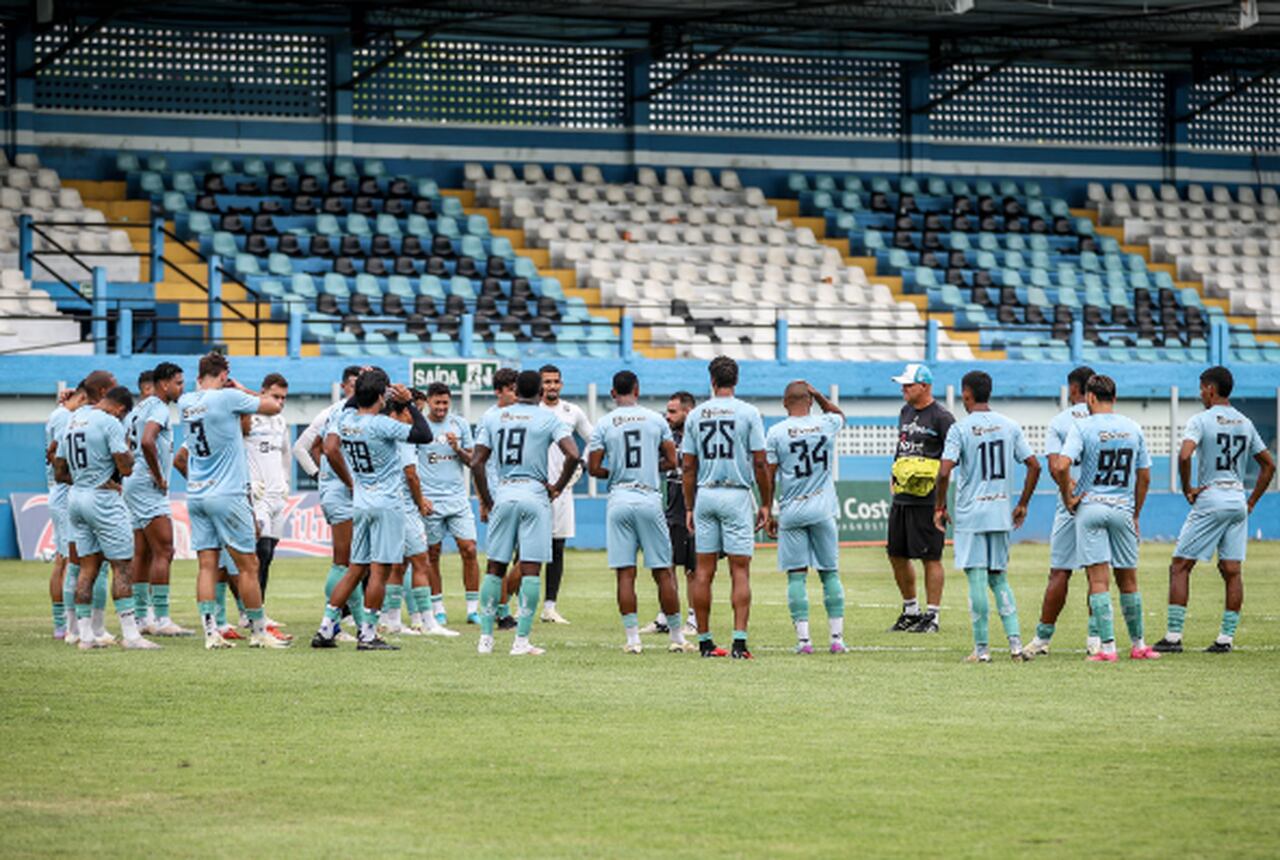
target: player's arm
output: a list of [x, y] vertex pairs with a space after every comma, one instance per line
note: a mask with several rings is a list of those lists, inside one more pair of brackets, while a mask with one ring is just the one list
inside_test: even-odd
[[144, 426], [139, 444], [144, 462], [151, 474], [156, 487], [162, 492], [166, 492], [168, 488], [167, 481], [167, 476], [163, 475], [158, 454], [157, 440], [161, 425], [153, 421], [148, 421]]
[[1019, 528], [1026, 519], [1029, 503], [1041, 477], [1042, 468], [1037, 457], [1033, 455], [1028, 457], [1023, 461], [1026, 471], [1022, 493], [1012, 513], [1014, 528]]
[[323, 452], [334, 473], [350, 491], [353, 487], [353, 480], [342, 455], [340, 437], [335, 433], [327, 433], [323, 441]]
[[132, 472], [134, 464], [134, 459], [132, 453], [126, 450], [121, 452], [113, 452], [112, 457], [116, 467], [116, 470], [121, 477], [128, 477]]
[[445, 437], [446, 442], [454, 452], [458, 459], [464, 466], [469, 468], [472, 466], [473, 450], [463, 447], [462, 440], [457, 433], [449, 432]]
[[1133, 518], [1136, 531], [1138, 524], [1141, 512], [1144, 505], [1150, 484], [1150, 468], [1137, 468], [1136, 475], [1134, 495], [1134, 511]]
[[57, 441], [55, 440], [49, 443], [46, 449], [46, 462], [51, 465], [55, 464], [56, 457]]
[[[766, 462], [766, 468], [768, 473], [770, 485], [776, 488], [777, 474], [780, 465], [775, 462]], [[778, 527], [776, 518], [772, 516], [771, 510], [765, 528], [766, 534], [772, 538], [777, 538]]]
[[831, 414], [838, 414], [843, 418], [844, 414], [841, 409], [813, 386], [810, 384], [806, 383], [810, 395], [824, 413]]
[[65, 458], [59, 456], [55, 456], [53, 463], [55, 481], [62, 484], [71, 485], [73, 481], [69, 468], [69, 464]]
[[323, 440], [321, 435], [322, 425], [329, 415], [323, 412], [312, 421], [298, 438], [292, 447], [292, 453], [294, 458], [308, 475], [314, 478], [319, 474]]
[[556, 482], [549, 489], [549, 495], [552, 500], [559, 497], [567, 486], [577, 477], [577, 471], [581, 461], [577, 445], [572, 436], [571, 434], [559, 440], [557, 444], [564, 456], [564, 463], [560, 474]]
[[491, 451], [485, 444], [479, 443], [475, 445], [472, 461], [472, 472], [477, 495], [481, 503], [482, 514], [492, 509], [493, 501], [488, 484], [488, 478], [485, 466], [490, 456]]
[[689, 453], [683, 453], [683, 470], [681, 476], [686, 513], [686, 527], [689, 532], [693, 533], [693, 516], [698, 464], [697, 456]]
[[660, 457], [658, 467], [660, 473], [668, 472], [676, 468], [678, 461], [678, 456], [673, 439], [664, 439], [660, 445]]
[[1275, 463], [1270, 451], [1264, 448], [1253, 457], [1259, 466], [1259, 473], [1257, 481], [1248, 501], [1248, 512], [1252, 513], [1257, 503], [1270, 485], [1275, 473]]
[[433, 510], [431, 503], [422, 494], [421, 485], [416, 466], [408, 463], [404, 468], [406, 482], [412, 501], [422, 516], [429, 516]]
[[934, 525], [941, 531], [945, 531], [949, 518], [947, 503], [947, 498], [951, 474], [957, 462], [944, 457], [940, 463], [935, 485], [935, 498]]
[[411, 425], [410, 433], [404, 441], [415, 445], [432, 443], [434, 436], [425, 418], [413, 403], [411, 391], [403, 385], [397, 384], [391, 386], [388, 390], [394, 402], [398, 408], [393, 414], [396, 419]]
[[762, 448], [752, 452], [753, 466], [755, 478], [760, 495], [760, 505], [757, 512], [756, 529], [764, 529], [767, 525], [772, 510], [773, 498], [773, 486], [772, 473], [767, 462], [766, 451]]
[[1181, 444], [1178, 457], [1178, 470], [1182, 492], [1189, 504], [1194, 504], [1202, 489], [1193, 485], [1191, 468], [1193, 455], [1196, 449], [1196, 442], [1190, 439], [1184, 439]]
[[177, 453], [175, 454], [173, 463], [174, 469], [186, 479], [188, 474], [189, 450], [185, 445], [180, 447]]
[[587, 457], [587, 471], [590, 476], [598, 479], [605, 480], [609, 478], [610, 474], [609, 470], [603, 464], [605, 453], [602, 448], [594, 448], [588, 450]]
[[242, 415], [242, 431], [247, 433], [245, 419], [247, 414], [258, 414], [268, 416], [277, 414], [282, 411], [283, 406], [276, 398], [260, 394], [244, 386], [230, 377], [227, 381], [227, 388], [233, 388], [258, 400], [257, 408], [252, 412]]
[[252, 427], [251, 416], [247, 414], [242, 414], [240, 417], [240, 423], [242, 436], [247, 437], [249, 436]]
[[1072, 487], [1070, 474], [1071, 458], [1061, 455], [1051, 455], [1050, 460], [1050, 474], [1057, 485], [1062, 499], [1068, 511], [1074, 513], [1078, 500], [1072, 494]]

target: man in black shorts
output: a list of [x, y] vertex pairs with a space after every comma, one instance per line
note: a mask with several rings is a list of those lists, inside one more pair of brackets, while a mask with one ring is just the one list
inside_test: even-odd
[[[676, 575], [676, 568], [683, 567], [685, 571], [687, 612], [686, 633], [691, 634], [696, 633], [692, 607], [687, 598], [688, 584], [691, 580], [696, 566], [696, 555], [693, 535], [687, 531], [681, 471], [678, 463], [676, 468], [665, 474], [665, 517], [668, 525], [672, 547], [672, 576]], [[671, 396], [667, 405], [665, 416], [673, 435], [677, 451], [680, 451], [686, 415], [697, 405], [693, 395], [686, 391], [678, 391]], [[668, 633], [666, 616], [659, 610], [655, 620], [641, 629], [641, 633]]]
[[[951, 413], [933, 398], [931, 370], [923, 364], [908, 364], [901, 375], [892, 378], [901, 385], [905, 403], [899, 417], [899, 435], [891, 477], [892, 503], [889, 516], [887, 550], [895, 579], [903, 599], [903, 610], [890, 632], [937, 633], [939, 611], [943, 590], [944, 570], [941, 562], [945, 533], [936, 527], [931, 512], [935, 502], [934, 486], [947, 433], [955, 421]], [[922, 613], [917, 598], [914, 558], [923, 561], [927, 604]]]

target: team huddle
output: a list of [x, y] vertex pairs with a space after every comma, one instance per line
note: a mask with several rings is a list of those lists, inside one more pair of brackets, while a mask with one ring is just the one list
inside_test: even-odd
[[[440, 568], [445, 536], [452, 536], [462, 563], [468, 624], [479, 626], [478, 652], [493, 653], [496, 631], [514, 629], [511, 655], [542, 655], [530, 639], [547, 569], [543, 620], [567, 624], [556, 608], [565, 541], [573, 532], [572, 486], [582, 468], [607, 484], [607, 564], [616, 574], [626, 653], [642, 653], [636, 584], [640, 555], [655, 580], [661, 612], [647, 631], [666, 631], [669, 651], [749, 660], [750, 567], [759, 530], [776, 539], [798, 654], [813, 654], [806, 576], [812, 568], [821, 580], [831, 653], [846, 652], [834, 466], [844, 414], [804, 380], [789, 383], [782, 398], [787, 417], [765, 432], [760, 411], [735, 396], [739, 366], [724, 355], [709, 362], [711, 397], [699, 405], [684, 391], [672, 396], [665, 417], [640, 405], [640, 380], [624, 369], [611, 380], [614, 408], [591, 427], [582, 411], [559, 400], [560, 371], [499, 369], [494, 376], [495, 402], [473, 431], [440, 383], [419, 391], [394, 383], [380, 367], [348, 367], [341, 382], [343, 397], [319, 414], [293, 445], [282, 415], [289, 384], [271, 373], [256, 393], [232, 379], [225, 355], [201, 357], [195, 391], [186, 392], [182, 368], [166, 361], [142, 376], [139, 401], [107, 371], [95, 371], [65, 396], [46, 424], [49, 501], [57, 549], [50, 587], [55, 636], [87, 650], [115, 644], [105, 628], [107, 589], [112, 591], [125, 649], [158, 649], [147, 637], [192, 636], [170, 616], [169, 581], [174, 545], [168, 488], [171, 469], [185, 476], [192, 548], [198, 557], [197, 599], [206, 649], [289, 646], [291, 639], [264, 611], [270, 565], [282, 533], [292, 455], [316, 479], [333, 550], [314, 649], [354, 640], [358, 650], [396, 650], [383, 634], [459, 636], [447, 625]], [[1134, 660], [1181, 650], [1190, 570], [1217, 554], [1227, 593], [1220, 635], [1208, 651], [1230, 651], [1241, 610], [1248, 516], [1273, 476], [1274, 464], [1251, 421], [1229, 404], [1233, 381], [1225, 367], [1201, 374], [1202, 411], [1188, 424], [1178, 456], [1183, 491], [1192, 508], [1173, 554], [1167, 634], [1153, 646], [1146, 645], [1137, 579], [1138, 523], [1149, 485], [1151, 460], [1140, 426], [1115, 412], [1116, 383], [1083, 367], [1068, 376], [1071, 407], [1052, 420], [1045, 453], [1058, 496], [1051, 542], [1051, 573], [1035, 637], [1024, 648], [1008, 572], [1010, 536], [1024, 521], [1042, 470], [1018, 423], [991, 409], [992, 377], [978, 370], [965, 375], [960, 389], [967, 416], [958, 422], [931, 400], [928, 369], [913, 364], [901, 378], [914, 432], [929, 432], [941, 443], [933, 457], [900, 457], [893, 472], [896, 494], [888, 548], [905, 602], [895, 630], [937, 631], [943, 533], [953, 523], [955, 563], [968, 579], [974, 649], [967, 661], [990, 662], [989, 589], [1015, 661], [1047, 653], [1072, 571], [1084, 567], [1089, 581], [1088, 660], [1117, 660], [1110, 582], [1114, 571]], [[731, 579], [732, 636], [729, 650], [717, 645], [711, 634], [712, 583], [722, 557]], [[911, 558], [926, 561], [929, 612], [918, 613]], [[472, 482], [487, 529], [483, 576], [469, 491]], [[689, 623], [682, 616], [676, 567], [686, 567]], [[184, 441], [175, 452], [170, 409], [176, 403]], [[240, 625], [226, 623], [227, 590], [240, 608]], [[1248, 459], [1260, 466], [1255, 488], [1246, 498]]]

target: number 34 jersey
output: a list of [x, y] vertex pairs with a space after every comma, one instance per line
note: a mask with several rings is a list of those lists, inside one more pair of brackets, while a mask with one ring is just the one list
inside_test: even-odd
[[1132, 420], [1114, 413], [1092, 414], [1076, 422], [1069, 432], [1060, 454], [1080, 465], [1080, 477], [1073, 492], [1084, 495], [1083, 503], [1103, 503], [1129, 511], [1133, 511], [1137, 469], [1150, 469], [1151, 461], [1141, 428]]
[[843, 415], [831, 413], [812, 416], [789, 417], [771, 427], [767, 434], [765, 445], [767, 462], [778, 465], [776, 476], [780, 528], [805, 526], [831, 519], [837, 512], [837, 499], [834, 484], [832, 466], [836, 453], [836, 438], [844, 423]]
[[1015, 490], [1015, 465], [1034, 456], [1020, 425], [1006, 416], [994, 411], [977, 411], [970, 414], [949, 429], [941, 458], [955, 464], [956, 488], [954, 515], [955, 529], [962, 532], [1007, 532], [1013, 529], [1011, 505]]

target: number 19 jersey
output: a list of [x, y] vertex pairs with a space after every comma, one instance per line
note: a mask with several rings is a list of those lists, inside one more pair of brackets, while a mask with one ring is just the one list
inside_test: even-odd
[[754, 485], [753, 452], [765, 450], [765, 436], [760, 412], [753, 406], [733, 397], [715, 397], [696, 406], [687, 416], [682, 444], [682, 452], [697, 457], [697, 486], [702, 487], [735, 487], [749, 489]]
[[1080, 465], [1080, 475], [1073, 492], [1085, 494], [1082, 503], [1100, 503], [1133, 512], [1137, 469], [1150, 469], [1151, 461], [1140, 426], [1127, 417], [1114, 413], [1100, 413], [1079, 420], [1071, 429], [1060, 453]]
[[833, 517], [837, 508], [832, 466], [836, 445], [836, 438], [844, 423], [844, 417], [833, 412], [819, 415], [789, 417], [769, 429], [765, 444], [767, 462], [778, 465], [776, 476], [780, 526], [784, 528], [807, 525]]
[[972, 413], [951, 427], [946, 438], [942, 458], [956, 464], [957, 475], [954, 519], [956, 531], [973, 532], [1007, 532], [1013, 529], [1011, 506], [1015, 488], [1014, 479], [1015, 465], [1034, 456], [1019, 424], [998, 412], [982, 411]]
[[485, 414], [475, 443], [490, 449], [497, 464], [497, 475], [500, 481], [524, 480], [545, 484], [548, 480], [548, 452], [551, 446], [570, 435], [570, 430], [554, 413], [537, 405], [518, 402], [509, 406], [490, 410]]

